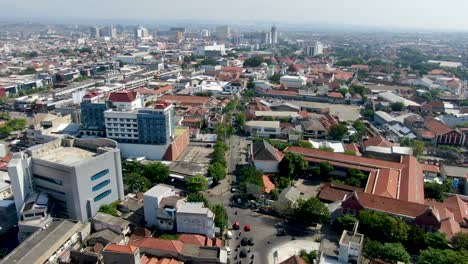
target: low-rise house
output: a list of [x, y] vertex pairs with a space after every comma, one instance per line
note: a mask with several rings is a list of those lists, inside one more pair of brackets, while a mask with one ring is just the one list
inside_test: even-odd
[[215, 129], [218, 124], [224, 123], [224, 116], [220, 114], [216, 113], [211, 113], [213, 114], [209, 114], [207, 117], [206, 123], [208, 128], [211, 129]]
[[215, 233], [214, 215], [210, 209], [206, 207], [204, 207], [203, 203], [185, 203], [176, 211], [176, 216], [177, 232], [183, 233], [196, 234], [201, 234], [207, 237], [212, 238], [214, 237]]
[[292, 186], [289, 187], [284, 189], [279, 195], [278, 200], [273, 203], [273, 208], [277, 213], [282, 214], [288, 214], [292, 212], [293, 208], [293, 207], [296, 202], [300, 197], [300, 191], [296, 188]]
[[93, 246], [97, 244], [98, 243], [105, 246], [106, 245], [110, 243], [116, 244], [120, 244], [125, 241], [124, 240], [124, 236], [122, 234], [118, 234], [108, 229], [105, 229], [94, 233], [90, 235], [88, 240], [87, 242], [88, 246]]
[[252, 161], [257, 169], [262, 171], [266, 173], [273, 173], [278, 172], [278, 166], [280, 162], [284, 156], [284, 154], [272, 146], [271, 144], [264, 140], [252, 144], [252, 151], [251, 149], [252, 157]]
[[93, 230], [98, 231], [104, 230], [107, 229], [111, 230], [117, 234], [127, 235], [130, 231], [130, 222], [121, 218], [117, 217], [107, 214], [99, 212], [93, 217], [92, 222], [93, 226]]

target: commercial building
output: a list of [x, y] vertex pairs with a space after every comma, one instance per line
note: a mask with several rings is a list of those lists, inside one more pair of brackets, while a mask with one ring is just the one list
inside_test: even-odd
[[302, 76], [291, 76], [285, 75], [287, 76], [282, 76], [280, 79], [280, 84], [284, 85], [287, 88], [293, 88], [297, 89], [305, 86], [307, 82], [307, 78]]
[[46, 193], [51, 199], [54, 204], [52, 213], [63, 218], [76, 219], [82, 221], [87, 221], [96, 214], [101, 206], [124, 198], [120, 151], [115, 141], [108, 139], [85, 139], [66, 138], [55, 140], [42, 145], [32, 147], [23, 152], [15, 154], [8, 166], [8, 172], [11, 179], [18, 217], [21, 217], [21, 212], [27, 209], [25, 205], [28, 197], [38, 192]]
[[7, 256], [0, 260], [0, 264], [23, 263], [33, 264], [54, 263], [59, 263], [62, 253], [70, 250], [86, 239], [91, 231], [90, 224], [84, 224], [77, 221], [63, 220], [57, 220], [59, 219], [53, 221], [47, 226], [32, 235], [11, 252]]
[[281, 133], [280, 122], [278, 121], [248, 121], [247, 123], [246, 121], [244, 128], [245, 132], [253, 136], [264, 137], [279, 137]]
[[195, 55], [213, 57], [218, 57], [225, 56], [226, 54], [225, 46], [224, 44], [218, 45], [215, 43], [216, 44], [205, 46], [198, 46], [194, 52]]

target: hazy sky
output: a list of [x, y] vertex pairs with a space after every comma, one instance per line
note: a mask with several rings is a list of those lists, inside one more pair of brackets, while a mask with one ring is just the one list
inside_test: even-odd
[[295, 23], [311, 23], [332, 24], [336, 25], [349, 24], [375, 26], [415, 28], [468, 30], [468, 0], [280, 0], [237, 0], [233, 1], [223, 0], [79, 0], [0, 0], [0, 18], [11, 18], [29, 20], [46, 19], [50, 21], [57, 18], [57, 22], [64, 22], [64, 19], [76, 20], [95, 19], [149, 20], [157, 22], [164, 20], [190, 20], [224, 22], [249, 22], [256, 21], [273, 22], [279, 25], [284, 22]]

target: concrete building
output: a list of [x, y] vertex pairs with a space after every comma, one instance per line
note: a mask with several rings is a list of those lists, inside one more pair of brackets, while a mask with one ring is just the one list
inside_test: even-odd
[[[144, 193], [143, 203], [144, 201], [144, 210], [146, 226], [154, 227], [165, 230], [173, 230], [174, 227], [171, 223], [168, 228], [168, 221], [175, 221], [175, 210], [167, 210], [163, 208], [161, 203], [163, 199], [169, 197], [176, 196], [175, 189], [173, 186], [161, 184], [159, 184]], [[160, 212], [162, 210], [165, 212]]]
[[94, 39], [100, 38], [100, 28], [96, 26], [92, 26], [91, 28], [90, 26], [90, 37], [92, 38], [96, 38]]
[[0, 235], [7, 231], [15, 225], [17, 224], [18, 219], [16, 213], [15, 205], [14, 201], [10, 200], [0, 200]]
[[37, 191], [45, 192], [54, 202], [55, 213], [63, 218], [76, 219], [82, 221], [87, 221], [96, 214], [101, 206], [124, 198], [120, 151], [116, 142], [109, 139], [85, 139], [63, 138], [45, 144], [32, 147], [23, 152], [15, 154], [8, 166], [9, 175], [11, 179], [18, 218], [25, 207], [25, 201]]
[[278, 42], [278, 31], [276, 26], [273, 26], [271, 29], [271, 41], [273, 45], [276, 45]]
[[224, 44], [218, 45], [216, 43], [212, 45], [210, 45], [198, 46], [194, 52], [195, 55], [213, 57], [218, 57], [225, 56], [226, 54], [225, 46]]
[[94, 231], [102, 231], [107, 229], [117, 234], [123, 235], [127, 235], [130, 231], [130, 222], [124, 219], [107, 214], [99, 212], [93, 217], [92, 222], [92, 226]]
[[291, 76], [285, 75], [287, 76], [282, 76], [280, 79], [280, 84], [281, 84], [288, 88], [295, 88], [297, 89], [305, 86], [307, 82], [307, 78], [306, 78], [302, 76]]
[[342, 263], [360, 263], [360, 257], [363, 249], [364, 235], [360, 234], [355, 231], [351, 231], [343, 230], [343, 232], [339, 242], [339, 253], [338, 260]]
[[109, 244], [102, 250], [103, 259], [105, 263], [114, 264], [140, 264], [141, 262], [140, 255], [140, 251], [138, 247], [126, 245]]
[[59, 263], [61, 255], [67, 251], [69, 251], [86, 239], [89, 235], [91, 231], [90, 224], [84, 224], [77, 221], [63, 220], [57, 220], [59, 219], [53, 221], [47, 226], [32, 235], [17, 247], [4, 258], [0, 260], [0, 264], [23, 263], [32, 264], [55, 263]]
[[215, 235], [215, 228], [214, 219], [215, 217], [212, 211], [208, 208], [204, 207], [203, 203], [185, 203], [176, 211], [176, 216], [177, 232], [181, 233], [200, 234], [212, 239]]
[[264, 137], [279, 137], [281, 133], [280, 122], [278, 121], [249, 121], [245, 123], [244, 130], [249, 134], [253, 136]]

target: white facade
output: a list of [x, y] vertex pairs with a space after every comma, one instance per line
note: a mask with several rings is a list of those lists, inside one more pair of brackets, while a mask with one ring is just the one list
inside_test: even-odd
[[223, 88], [224, 93], [235, 94], [239, 93], [244, 90], [244, 86], [240, 83], [227, 83]]
[[274, 173], [279, 172], [278, 165], [279, 167], [279, 161], [272, 161], [258, 160], [254, 160], [254, 164], [257, 170], [260, 170], [265, 173]]
[[323, 44], [320, 42], [316, 42], [314, 49], [313, 57], [314, 56], [318, 56], [323, 54]]
[[27, 197], [35, 191], [41, 191], [60, 202], [60, 213], [66, 218], [75, 219], [85, 222], [96, 214], [101, 206], [124, 198], [120, 151], [116, 142], [109, 139], [83, 139], [67, 138], [28, 148], [25, 153], [16, 154], [8, 166], [9, 175], [11, 179], [17, 212], [19, 218]]
[[287, 76], [282, 76], [280, 79], [280, 84], [281, 84], [289, 88], [300, 88], [305, 86], [307, 82], [307, 78], [302, 76], [291, 76], [285, 75]]
[[106, 134], [108, 138], [119, 140], [123, 139], [134, 140], [138, 140], [139, 137], [138, 130], [137, 112], [129, 112], [115, 111], [111, 109], [104, 112], [106, 130]]
[[226, 55], [225, 44], [219, 45], [215, 44], [207, 46], [198, 46], [196, 50], [194, 52], [195, 55], [204, 56], [208, 53], [211, 52], [215, 53], [219, 53], [219, 56], [223, 56]]
[[249, 134], [253, 136], [264, 137], [276, 137], [280, 136], [281, 130], [279, 121], [248, 121], [245, 125], [245, 131], [249, 133]]
[[159, 206], [163, 198], [174, 196], [176, 195], [174, 186], [171, 186], [162, 184], [158, 184], [146, 192], [145, 191], [143, 200], [144, 204], [144, 211], [146, 226], [155, 227], [159, 227], [159, 222], [157, 218], [157, 212], [160, 208]]
[[129, 158], [135, 158], [144, 157], [148, 160], [162, 160], [166, 152], [169, 145], [157, 145], [141, 144], [123, 143], [119, 143], [119, 147], [121, 152], [122, 158], [126, 159]]
[[186, 203], [178, 209], [176, 214], [177, 232], [182, 233], [201, 234], [212, 239], [215, 235], [214, 215], [209, 208], [204, 207], [203, 203]]

